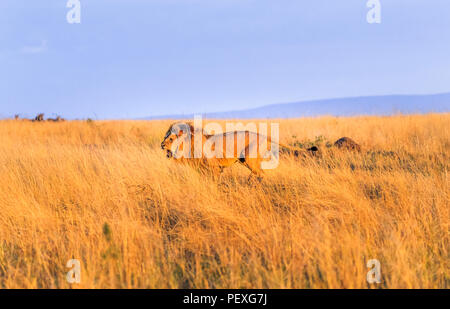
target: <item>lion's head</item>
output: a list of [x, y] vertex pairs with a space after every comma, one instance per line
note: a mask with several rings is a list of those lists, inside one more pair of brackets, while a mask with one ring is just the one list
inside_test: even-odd
[[194, 130], [192, 123], [188, 122], [176, 122], [169, 127], [161, 144], [161, 148], [166, 151], [166, 155], [169, 159], [173, 157], [178, 158], [183, 155], [183, 149], [185, 144], [190, 143], [191, 137]]

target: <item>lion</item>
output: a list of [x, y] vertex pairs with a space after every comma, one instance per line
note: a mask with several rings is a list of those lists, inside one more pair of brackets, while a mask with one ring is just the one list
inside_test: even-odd
[[[298, 157], [316, 156], [318, 153], [318, 147], [313, 147], [307, 150], [297, 149], [282, 144], [274, 141], [269, 137], [250, 131], [242, 131], [226, 132], [218, 134], [205, 134], [202, 129], [196, 129], [201, 132], [196, 131], [191, 122], [176, 122], [169, 127], [161, 144], [161, 148], [166, 151], [167, 158], [174, 158], [181, 162], [189, 162], [198, 164], [202, 166], [206, 166], [211, 169], [220, 176], [225, 168], [233, 165], [238, 162], [251, 171], [249, 180], [255, 175], [260, 182], [264, 174], [263, 170], [275, 168], [278, 164], [278, 154], [288, 154]], [[197, 136], [201, 139], [198, 143], [200, 152], [196, 154], [195, 144]], [[232, 145], [227, 147], [227, 140], [232, 141]]]

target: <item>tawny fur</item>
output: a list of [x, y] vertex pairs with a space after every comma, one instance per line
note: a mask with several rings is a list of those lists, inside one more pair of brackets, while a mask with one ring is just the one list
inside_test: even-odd
[[[261, 163], [268, 160], [261, 156], [259, 147], [265, 141], [271, 145], [278, 145], [280, 154], [289, 154], [298, 157], [306, 157], [316, 155], [318, 151], [317, 147], [313, 147], [307, 150], [297, 149], [278, 143], [273, 142], [270, 137], [267, 137], [254, 132], [244, 131], [239, 132], [227, 132], [219, 134], [209, 135], [202, 133], [202, 147], [209, 140], [222, 141], [223, 149], [223, 154], [226, 154], [226, 140], [228, 135], [233, 134], [234, 146], [233, 154], [230, 156], [207, 158], [202, 151], [201, 158], [179, 158], [178, 161], [183, 162], [187, 162], [200, 165], [208, 168], [212, 170], [217, 174], [221, 174], [224, 168], [228, 167], [236, 163], [240, 163], [251, 171], [250, 177], [255, 176], [260, 180], [264, 173], [261, 167]], [[161, 148], [166, 151], [167, 157], [172, 158], [171, 148], [176, 139], [187, 132], [180, 131], [177, 135], [172, 132], [173, 126], [179, 123], [176, 123], [171, 125], [165, 136], [161, 144]], [[191, 153], [194, 153], [194, 128], [192, 123], [186, 123], [189, 127]], [[245, 134], [244, 149], [238, 149], [238, 134]], [[250, 156], [250, 151], [255, 151], [257, 155]], [[255, 142], [256, 139], [256, 145], [251, 143], [251, 141]], [[256, 147], [256, 152], [254, 147]]]

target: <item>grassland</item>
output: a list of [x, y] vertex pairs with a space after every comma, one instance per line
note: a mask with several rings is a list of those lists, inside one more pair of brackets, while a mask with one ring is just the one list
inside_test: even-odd
[[[226, 171], [219, 183], [209, 174], [167, 159], [159, 145], [170, 121], [133, 121], [38, 123], [19, 121], [0, 121], [0, 288], [450, 288], [449, 204], [450, 114], [415, 116], [333, 118], [329, 117], [280, 121], [280, 140], [287, 144], [305, 147], [312, 143], [320, 144], [324, 152], [322, 159], [298, 161], [292, 158], [283, 158], [278, 169], [268, 172], [261, 184], [247, 184], [248, 171], [243, 167], [236, 166]], [[363, 146], [362, 153], [342, 152], [326, 146], [342, 136], [350, 136]], [[66, 282], [66, 262], [72, 258], [81, 260], [81, 283], [72, 285]], [[378, 259], [381, 264], [382, 283], [369, 285], [366, 280], [368, 259]]]

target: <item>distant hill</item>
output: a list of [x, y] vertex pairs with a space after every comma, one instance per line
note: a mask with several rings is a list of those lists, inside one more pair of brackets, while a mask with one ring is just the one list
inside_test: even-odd
[[[342, 116], [371, 115], [390, 115], [398, 113], [407, 114], [420, 113], [435, 113], [450, 112], [450, 92], [445, 94], [427, 95], [405, 95], [375, 96], [342, 98], [279, 104], [274, 104], [251, 109], [241, 110], [235, 110], [223, 112], [205, 113], [200, 114], [205, 118], [214, 119], [246, 119], [257, 118], [261, 119], [268, 118], [288, 118], [311, 117], [323, 115]], [[147, 117], [142, 119], [186, 119], [193, 118], [194, 114], [176, 115], [167, 115]]]

